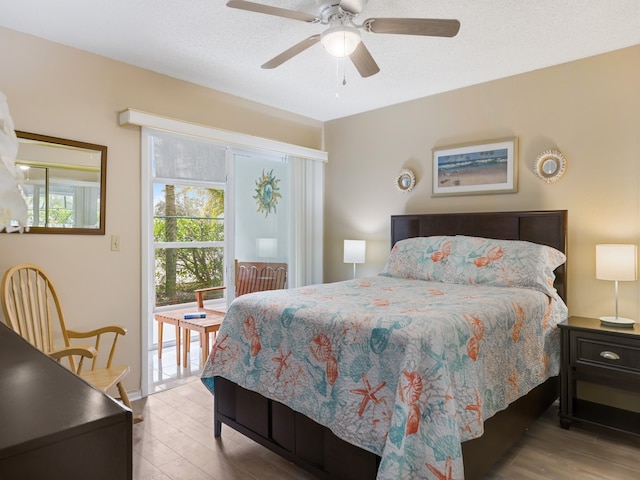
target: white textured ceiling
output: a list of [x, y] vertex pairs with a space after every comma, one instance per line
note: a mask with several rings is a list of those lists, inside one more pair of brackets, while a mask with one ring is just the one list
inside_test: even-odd
[[[322, 121], [331, 120], [401, 102], [640, 44], [640, 0], [370, 0], [356, 22], [373, 17], [455, 18], [461, 22], [460, 32], [453, 38], [423, 37], [362, 33], [363, 40], [380, 67], [380, 73], [368, 78], [361, 78], [349, 60], [344, 64], [327, 54], [319, 43], [274, 70], [262, 70], [260, 65], [299, 41], [324, 30], [325, 26], [228, 8], [225, 0], [0, 0], [0, 26], [23, 32]], [[317, 14], [318, 0], [253, 0], [260, 3]], [[342, 86], [342, 69], [346, 78], [346, 86]]]

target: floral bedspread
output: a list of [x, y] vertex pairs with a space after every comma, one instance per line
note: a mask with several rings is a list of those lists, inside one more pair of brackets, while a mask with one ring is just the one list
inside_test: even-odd
[[559, 371], [559, 333], [555, 325], [566, 318], [567, 310], [563, 302], [531, 289], [475, 286], [400, 279], [380, 276], [342, 282], [246, 295], [231, 304], [202, 375], [202, 382], [213, 392], [213, 378], [216, 374], [282, 403], [324, 425], [342, 439], [382, 456], [377, 479], [462, 479], [464, 475], [460, 442], [483, 435], [483, 421]]

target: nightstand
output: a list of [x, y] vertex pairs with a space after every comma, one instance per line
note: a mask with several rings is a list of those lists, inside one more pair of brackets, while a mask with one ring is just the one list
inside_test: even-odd
[[[561, 330], [561, 370], [560, 425], [567, 430], [574, 420], [595, 424], [634, 434], [640, 436], [640, 364], [640, 324], [636, 323], [633, 328], [615, 328], [602, 325], [598, 319], [573, 316], [558, 325]], [[584, 399], [579, 390], [594, 387], [606, 393], [600, 395], [600, 400]], [[607, 400], [615, 398], [618, 393], [629, 396], [632, 407], [630, 410]]]

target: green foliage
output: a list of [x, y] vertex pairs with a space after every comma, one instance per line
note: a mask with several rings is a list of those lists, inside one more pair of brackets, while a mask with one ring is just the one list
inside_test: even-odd
[[39, 207], [38, 215], [39, 221], [37, 226], [34, 221], [35, 217], [33, 191], [28, 189], [28, 194], [25, 199], [28, 207], [28, 224], [36, 226], [65, 227], [74, 227], [73, 208], [74, 197], [70, 195], [52, 194], [49, 195], [49, 203], [48, 207], [43, 199]]
[[[156, 242], [224, 242], [224, 190], [197, 187], [167, 186], [165, 190], [165, 200], [156, 202], [154, 209], [154, 238]], [[187, 244], [178, 248], [157, 248], [155, 256], [156, 306], [194, 301], [194, 289], [222, 285], [224, 276], [224, 252], [222, 247], [191, 247]]]

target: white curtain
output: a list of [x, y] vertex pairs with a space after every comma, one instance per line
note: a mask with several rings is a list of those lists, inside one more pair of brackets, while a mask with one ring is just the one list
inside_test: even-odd
[[290, 286], [294, 287], [322, 283], [323, 279], [323, 231], [324, 179], [324, 161], [289, 155], [288, 158], [292, 165], [292, 176], [294, 188], [293, 210], [292, 249], [290, 261], [291, 265]]

